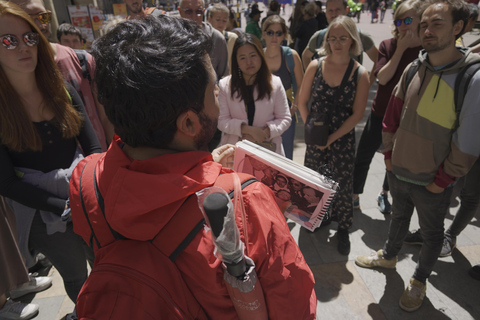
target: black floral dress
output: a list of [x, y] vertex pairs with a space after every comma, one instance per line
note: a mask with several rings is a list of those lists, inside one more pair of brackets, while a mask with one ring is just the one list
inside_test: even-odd
[[[353, 207], [352, 203], [353, 183], [353, 173], [355, 153], [355, 131], [354, 129], [331, 144], [330, 147], [323, 150], [316, 148], [315, 145], [307, 144], [305, 159], [305, 166], [317, 171], [321, 166], [325, 165], [334, 172], [334, 178], [339, 184], [339, 191], [332, 207], [332, 220], [338, 222], [338, 229], [347, 229], [353, 224]], [[329, 134], [331, 134], [339, 129], [346, 119], [352, 115], [353, 111], [352, 109], [355, 97], [358, 73], [358, 67], [354, 72], [353, 77], [347, 81], [342, 90], [339, 86], [331, 88], [324, 79], [322, 73], [322, 60], [320, 60], [318, 69], [313, 82], [311, 112], [325, 113], [330, 114], [329, 129]], [[318, 83], [317, 87], [314, 86]]]

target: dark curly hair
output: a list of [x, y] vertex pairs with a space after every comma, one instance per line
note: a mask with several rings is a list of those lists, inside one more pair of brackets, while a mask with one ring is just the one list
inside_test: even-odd
[[157, 17], [150, 16], [137, 20], [128, 20], [117, 25], [105, 35], [94, 42], [92, 53], [96, 61], [96, 68], [94, 80], [97, 86], [99, 101], [105, 106], [106, 114], [114, 126], [116, 132], [124, 142], [133, 147], [145, 146], [157, 148], [166, 148], [172, 142], [176, 129], [176, 118], [190, 109], [199, 114], [204, 108], [203, 104], [206, 88], [209, 82], [209, 72], [207, 68], [209, 61], [208, 53], [212, 45], [211, 38], [201, 30], [196, 23], [189, 20], [162, 15]]

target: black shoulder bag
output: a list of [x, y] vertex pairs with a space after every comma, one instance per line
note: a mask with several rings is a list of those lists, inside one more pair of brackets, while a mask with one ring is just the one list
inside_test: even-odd
[[[310, 112], [307, 118], [305, 125], [305, 143], [320, 146], [326, 146], [329, 134], [329, 130], [330, 114], [326, 113]], [[340, 87], [340, 92], [342, 92], [345, 85], [350, 75], [354, 65], [355, 61], [351, 59], [343, 78]], [[313, 90], [317, 89], [319, 84], [320, 77], [317, 77]], [[320, 59], [319, 64], [320, 64], [317, 72], [321, 72], [321, 65], [322, 61]]]

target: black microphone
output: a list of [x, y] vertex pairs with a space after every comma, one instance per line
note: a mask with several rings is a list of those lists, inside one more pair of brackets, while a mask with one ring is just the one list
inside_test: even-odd
[[[212, 193], [206, 197], [203, 203], [204, 209], [210, 223], [210, 227], [216, 239], [220, 235], [223, 230], [224, 220], [228, 212], [228, 204], [230, 200], [225, 194], [221, 193]], [[228, 263], [224, 262], [230, 275], [231, 275], [240, 279], [244, 278], [247, 268], [244, 257], [240, 262], [236, 263]]]

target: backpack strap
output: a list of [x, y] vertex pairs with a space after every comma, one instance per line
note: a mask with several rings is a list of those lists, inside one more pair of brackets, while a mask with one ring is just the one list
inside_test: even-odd
[[405, 94], [407, 91], [408, 87], [412, 80], [414, 76], [417, 72], [419, 68], [420, 64], [420, 61], [417, 57], [411, 64], [406, 74], [405, 85]]
[[[104, 200], [98, 187], [96, 176], [96, 168], [99, 161], [104, 155], [102, 152], [94, 155], [91, 159], [87, 161], [81, 173], [79, 181], [79, 196], [84, 214], [91, 230], [90, 242], [89, 244], [93, 249], [93, 238], [99, 250], [102, 246], [102, 244], [108, 244], [116, 240], [128, 239], [114, 230], [108, 222], [105, 215]], [[97, 219], [96, 224], [102, 223], [108, 227], [111, 232], [112, 237], [101, 239], [96, 235], [93, 225], [89, 217], [89, 212], [93, 214], [100, 211], [103, 219]], [[95, 199], [88, 199], [82, 190], [82, 186], [86, 183], [87, 184], [93, 185], [95, 193]], [[95, 204], [97, 206], [91, 207], [88, 213], [86, 203], [91, 205]]]
[[90, 85], [92, 81], [92, 80], [88, 67], [88, 56], [86, 51], [84, 50], [78, 49], [74, 49], [75, 52], [80, 63], [80, 64], [82, 71], [83, 78], [87, 79], [89, 82]]
[[292, 51], [290, 47], [286, 46], [281, 46], [283, 52], [286, 59], [287, 65], [290, 72], [291, 79], [293, 91], [295, 94], [297, 91], [297, 85], [295, 76], [294, 72], [295, 66], [295, 64]]
[[[151, 241], [153, 245], [169, 258], [173, 262], [190, 243], [194, 239], [198, 232], [204, 228], [205, 221], [203, 216], [198, 207], [198, 201], [196, 195], [192, 195], [187, 198], [182, 206], [182, 211], [186, 214], [177, 214], [172, 217], [167, 226], [163, 228], [161, 232]], [[222, 174], [217, 179], [214, 186], [223, 188], [228, 194], [231, 199], [234, 195], [234, 184], [231, 174]], [[259, 181], [254, 177], [247, 174], [238, 173], [242, 182], [241, 187], [243, 189], [254, 182]], [[182, 231], [190, 230], [187, 234], [178, 233]], [[165, 243], [170, 243], [175, 245], [165, 246]]]
[[464, 67], [458, 74], [455, 81], [454, 99], [455, 105], [456, 119], [454, 127], [454, 131], [458, 128], [459, 124], [460, 115], [466, 93], [467, 93], [470, 82], [473, 77], [480, 68], [480, 61], [476, 61]]
[[[100, 242], [96, 236], [91, 222], [88, 215], [85, 204], [84, 197], [82, 190], [82, 180], [85, 170], [89, 164], [93, 159], [95, 159], [96, 155], [87, 161], [82, 169], [79, 181], [79, 196], [81, 203], [82, 209], [86, 219], [91, 231], [90, 240], [88, 244], [92, 249], [93, 247], [93, 241], [94, 239], [97, 246], [97, 248], [101, 248], [101, 246]], [[99, 157], [93, 162], [97, 163]]]

